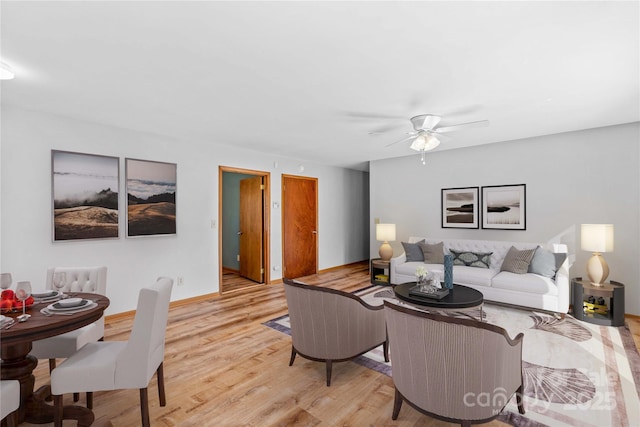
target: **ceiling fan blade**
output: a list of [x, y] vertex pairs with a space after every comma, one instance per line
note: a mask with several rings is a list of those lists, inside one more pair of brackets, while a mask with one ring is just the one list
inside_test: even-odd
[[425, 118], [423, 123], [421, 127], [423, 129], [432, 129], [440, 122], [441, 118], [440, 116], [432, 115], [427, 115]]
[[439, 133], [444, 133], [462, 130], [467, 128], [480, 127], [485, 127], [489, 125], [489, 120], [480, 120], [482, 121], [477, 121], [465, 123], [444, 127], [434, 129], [434, 132]]
[[376, 119], [399, 120], [406, 120], [406, 117], [393, 115], [382, 114], [374, 113], [352, 112], [347, 112], [344, 114], [348, 117], [360, 119]]
[[400, 123], [396, 124], [392, 124], [384, 126], [381, 126], [369, 132], [370, 135], [375, 134], [380, 134], [385, 133], [391, 130], [404, 126], [404, 124]]
[[436, 115], [428, 114], [422, 114], [412, 117], [410, 120], [413, 126], [416, 131], [423, 130], [431, 130], [438, 124], [442, 117]]
[[391, 143], [385, 146], [385, 147], [389, 147], [396, 144], [409, 141], [415, 138], [418, 134], [417, 133], [413, 133], [409, 136]]

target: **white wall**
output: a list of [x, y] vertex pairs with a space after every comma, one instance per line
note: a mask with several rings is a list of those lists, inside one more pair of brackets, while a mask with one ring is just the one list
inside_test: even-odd
[[[379, 243], [375, 239], [374, 217], [397, 225], [397, 241], [392, 244], [396, 255], [402, 252], [401, 242], [413, 235], [448, 238], [567, 243], [574, 260], [571, 276], [586, 276], [586, 263], [591, 254], [580, 249], [580, 223], [613, 223], [615, 227], [615, 252], [604, 254], [611, 271], [609, 278], [626, 284], [626, 313], [640, 315], [640, 123], [630, 124], [554, 135], [456, 150], [436, 151], [428, 155], [426, 167], [420, 164], [418, 155], [372, 162], [370, 169], [371, 202], [370, 209], [370, 254], [377, 257]], [[526, 231], [441, 228], [441, 188], [518, 184], [526, 184], [527, 226]]]
[[[51, 115], [29, 112], [3, 106], [1, 138], [0, 271], [13, 273], [14, 281], [30, 280], [35, 290], [43, 289], [46, 269], [52, 266], [93, 265], [108, 265], [108, 297], [112, 300], [107, 315], [134, 309], [139, 288], [150, 284], [159, 276], [184, 277], [185, 286], [174, 286], [172, 301], [218, 291], [218, 229], [211, 229], [211, 219], [218, 221], [218, 169], [220, 165], [271, 172], [271, 202], [281, 202], [281, 174], [287, 174], [317, 177], [319, 182], [319, 268], [323, 269], [368, 259], [368, 174], [364, 172], [304, 163], [304, 173], [299, 171], [300, 161], [205, 142], [197, 143], [180, 141]], [[52, 242], [51, 197], [51, 149], [72, 151], [120, 157], [120, 239]], [[125, 238], [124, 157], [177, 163], [177, 236]], [[281, 278], [281, 209], [271, 209], [271, 264], [279, 269], [270, 271], [272, 280]]]

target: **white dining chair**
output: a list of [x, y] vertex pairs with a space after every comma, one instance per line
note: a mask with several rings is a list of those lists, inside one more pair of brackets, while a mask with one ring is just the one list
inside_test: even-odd
[[[104, 315], [99, 320], [95, 322], [73, 331], [33, 342], [30, 354], [39, 359], [48, 359], [50, 372], [56, 367], [56, 358], [67, 358], [88, 343], [102, 340], [104, 336]], [[53, 283], [54, 273], [65, 273], [65, 285], [59, 289], [63, 292], [77, 292], [96, 293], [106, 296], [107, 266], [93, 266], [91, 267], [58, 267], [47, 269], [46, 290], [57, 290]], [[73, 401], [79, 401], [79, 396], [75, 393]]]
[[0, 383], [0, 393], [1, 397], [0, 402], [0, 419], [4, 421], [6, 416], [6, 423], [7, 427], [15, 427], [18, 425], [17, 414], [20, 403], [20, 383], [16, 380], [2, 380]]
[[[31, 354], [39, 359], [49, 359], [50, 371], [55, 368], [57, 358], [67, 358], [88, 343], [104, 339], [104, 316], [95, 322], [73, 331], [33, 342]], [[66, 274], [66, 283], [61, 292], [85, 292], [106, 295], [107, 266], [98, 266], [96, 267], [59, 267], [47, 269], [46, 289], [55, 290], [53, 283], [54, 273], [62, 272]]]
[[54, 369], [51, 374], [51, 387], [54, 403], [54, 427], [62, 427], [63, 401], [63, 393], [87, 392], [89, 397], [91, 392], [135, 388], [140, 389], [140, 401], [142, 425], [146, 427], [150, 426], [147, 388], [152, 376], [156, 371], [160, 406], [166, 406], [163, 371], [164, 345], [169, 306], [173, 280], [169, 278], [159, 278], [152, 287], [140, 289], [132, 331], [128, 341], [104, 341], [89, 343]]

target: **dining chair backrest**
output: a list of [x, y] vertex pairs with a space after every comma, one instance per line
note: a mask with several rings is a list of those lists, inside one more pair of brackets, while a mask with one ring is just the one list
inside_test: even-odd
[[102, 295], [106, 295], [106, 290], [107, 266], [96, 266], [94, 267], [56, 267], [47, 269], [46, 286], [47, 289], [56, 289], [53, 284], [54, 273], [58, 272], [62, 272], [66, 273], [66, 283], [62, 290], [64, 292], [80, 292], [97, 293]]
[[132, 331], [126, 347], [118, 357], [115, 372], [115, 383], [117, 388], [139, 388], [146, 387], [158, 367], [163, 361], [165, 336], [170, 299], [173, 282], [172, 278], [159, 278], [155, 284], [149, 288], [140, 289]]

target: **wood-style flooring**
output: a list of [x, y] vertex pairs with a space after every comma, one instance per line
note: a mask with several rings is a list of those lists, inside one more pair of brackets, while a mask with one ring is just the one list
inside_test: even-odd
[[[287, 312], [283, 286], [278, 283], [193, 301], [188, 304], [174, 304], [170, 310], [164, 366], [167, 398], [167, 407], [159, 407], [155, 377], [151, 381], [149, 395], [152, 426], [388, 426], [409, 427], [454, 425], [426, 417], [404, 403], [397, 422], [391, 420], [394, 390], [391, 378], [351, 362], [334, 363], [332, 385], [325, 386], [325, 365], [298, 357], [292, 367], [288, 367], [291, 345], [289, 336], [262, 325], [266, 321]], [[101, 426], [109, 419], [114, 427], [140, 426], [139, 393], [136, 389], [94, 393], [94, 411]], [[350, 291], [369, 285], [368, 263], [359, 263], [304, 278], [304, 282]], [[115, 316], [107, 321], [105, 340], [128, 340], [132, 322], [132, 316]], [[46, 361], [41, 361], [36, 369], [37, 387], [49, 381]], [[632, 318], [635, 341], [640, 345], [640, 319]], [[500, 422], [494, 421], [483, 426], [506, 426]], [[71, 395], [65, 397], [66, 404], [71, 401]], [[84, 395], [79, 402], [84, 404]]]

